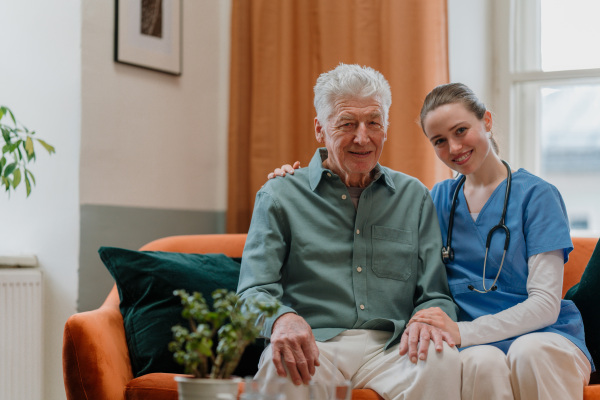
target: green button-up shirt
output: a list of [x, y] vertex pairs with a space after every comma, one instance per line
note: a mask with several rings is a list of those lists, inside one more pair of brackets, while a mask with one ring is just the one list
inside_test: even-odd
[[243, 300], [251, 297], [267, 301], [277, 298], [284, 304], [275, 316], [265, 319], [261, 334], [269, 338], [275, 320], [284, 313], [293, 312], [303, 317], [312, 328], [316, 340], [325, 341], [348, 329], [370, 329], [394, 332], [386, 347], [397, 342], [411, 316], [420, 309], [438, 306], [455, 320], [457, 309], [450, 296], [445, 269], [440, 257], [441, 237], [437, 217], [427, 188], [415, 178], [377, 165], [375, 179], [362, 193], [356, 210], [347, 188], [337, 175], [322, 166], [322, 161], [327, 158], [327, 149], [318, 149], [307, 168], [299, 169], [292, 175], [268, 181], [257, 193], [252, 219], [243, 253], [238, 292]]

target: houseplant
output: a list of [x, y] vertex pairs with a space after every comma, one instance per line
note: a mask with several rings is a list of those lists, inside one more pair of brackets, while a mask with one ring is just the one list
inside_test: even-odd
[[18, 122], [10, 109], [5, 106], [0, 106], [0, 130], [2, 134], [2, 141], [0, 141], [0, 146], [2, 149], [2, 155], [0, 159], [0, 183], [10, 195], [11, 190], [15, 191], [22, 181], [25, 183], [27, 197], [30, 195], [35, 178], [32, 172], [27, 168], [28, 164], [36, 160], [36, 155], [34, 143], [37, 141], [49, 154], [53, 154], [55, 150], [53, 146], [34, 136], [36, 131], [30, 131], [24, 126]]
[[[265, 316], [272, 316], [279, 307], [279, 302], [273, 303], [258, 302], [249, 300], [242, 304], [235, 293], [221, 288], [212, 293], [213, 305], [212, 310], [201, 293], [195, 292], [191, 295], [184, 290], [176, 290], [173, 294], [180, 297], [183, 308], [182, 315], [189, 323], [189, 328], [179, 325], [172, 327], [173, 341], [169, 344], [169, 348], [178, 364], [183, 365], [187, 374], [192, 374], [193, 378], [177, 376], [180, 399], [190, 399], [216, 398], [216, 393], [229, 393], [234, 399], [237, 394], [237, 381], [229, 379], [239, 362], [244, 349], [258, 337], [263, 321], [257, 323], [259, 311]], [[196, 397], [184, 397], [192, 391], [197, 392]], [[208, 386], [214, 387], [214, 394], [209, 394]]]

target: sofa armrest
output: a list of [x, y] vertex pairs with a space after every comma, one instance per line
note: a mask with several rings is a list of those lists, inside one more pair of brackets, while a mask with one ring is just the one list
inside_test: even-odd
[[133, 378], [126, 340], [122, 317], [119, 307], [119, 296], [115, 285], [111, 292], [101, 307], [96, 310], [74, 314], [67, 321], [64, 329], [63, 344], [63, 374], [66, 392], [68, 400], [82, 399], [95, 400], [117, 400], [124, 399], [124, 389], [127, 383]]

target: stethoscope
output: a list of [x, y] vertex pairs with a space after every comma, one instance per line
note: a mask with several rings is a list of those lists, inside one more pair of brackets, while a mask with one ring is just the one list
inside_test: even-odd
[[[501, 160], [507, 170], [507, 182], [503, 210], [501, 218], [498, 224], [491, 228], [487, 235], [485, 256], [484, 261], [482, 280], [483, 290], [478, 290], [472, 285], [468, 285], [468, 289], [480, 293], [485, 293], [497, 290], [496, 283], [501, 272], [505, 257], [509, 244], [510, 236], [510, 232], [508, 228], [505, 224], [505, 220], [509, 196], [510, 195], [512, 175], [510, 166], [506, 161]], [[505, 234], [505, 239], [504, 250], [500, 267], [491, 287], [488, 289], [485, 284], [485, 275], [487, 259], [493, 233], [500, 229], [504, 230]], [[453, 223], [457, 201], [461, 186], [465, 183], [466, 176], [462, 175], [452, 198], [452, 205], [449, 220], [448, 232], [446, 244], [441, 250], [443, 263], [447, 263], [454, 260], [454, 252], [451, 246]]]

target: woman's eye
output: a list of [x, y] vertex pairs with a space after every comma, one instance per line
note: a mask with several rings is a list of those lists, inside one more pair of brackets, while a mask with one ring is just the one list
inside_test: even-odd
[[466, 128], [465, 127], [461, 127], [459, 128], [458, 128], [456, 132], [457, 134], [461, 134], [465, 132], [466, 130]]
[[443, 139], [438, 139], [434, 141], [434, 146], [438, 146], [442, 144], [445, 140]]

